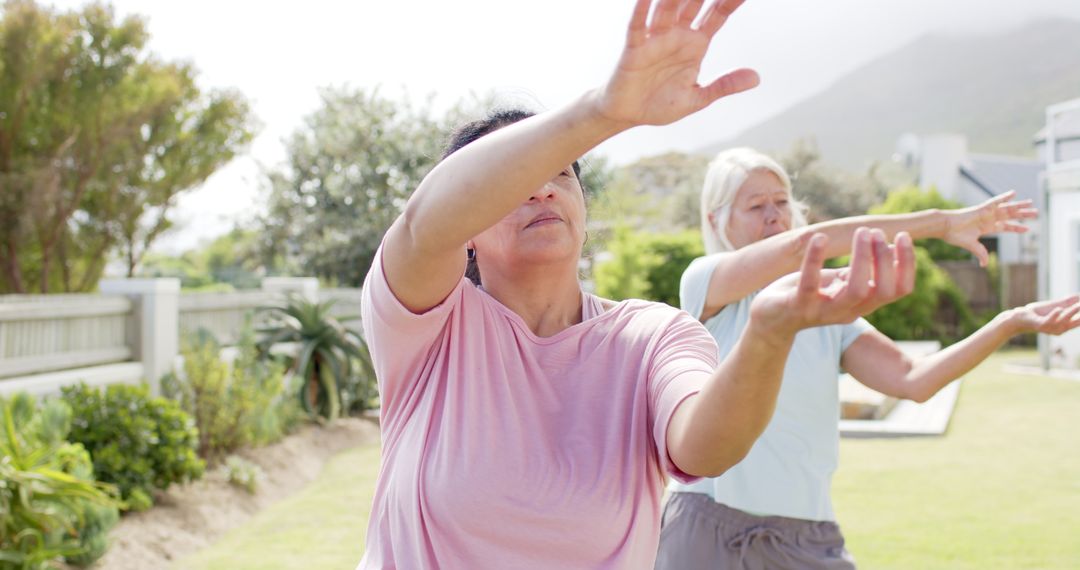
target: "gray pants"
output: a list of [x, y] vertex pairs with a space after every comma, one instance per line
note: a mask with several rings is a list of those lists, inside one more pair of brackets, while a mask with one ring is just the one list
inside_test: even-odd
[[707, 495], [695, 493], [672, 493], [664, 509], [656, 570], [703, 570], [707, 569], [774, 570], [797, 569], [854, 570], [854, 560], [844, 547], [844, 540], [837, 525], [829, 521], [813, 521], [774, 516], [760, 517], [715, 502]]

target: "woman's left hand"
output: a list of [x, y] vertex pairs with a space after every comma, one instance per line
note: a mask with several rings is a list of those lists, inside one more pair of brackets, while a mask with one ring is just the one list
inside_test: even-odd
[[750, 89], [759, 83], [758, 75], [753, 70], [739, 69], [726, 74], [705, 86], [698, 84], [700, 68], [712, 39], [744, 0], [715, 0], [702, 11], [704, 0], [658, 0], [650, 20], [649, 15], [653, 0], [638, 0], [627, 32], [626, 44], [615, 71], [600, 96], [599, 111], [607, 118], [626, 127], [641, 125], [662, 125], [672, 123], [704, 108], [722, 97]]
[[943, 240], [951, 244], [966, 249], [976, 256], [981, 266], [985, 267], [989, 261], [989, 255], [986, 248], [977, 240], [984, 235], [1001, 232], [1023, 233], [1028, 231], [1028, 227], [1020, 223], [1020, 220], [1037, 218], [1038, 212], [1033, 206], [1031, 200], [1011, 201], [1016, 195], [1015, 191], [1010, 191], [976, 206], [955, 210], [946, 211], [947, 227]]
[[1080, 326], [1080, 295], [1074, 295], [1060, 299], [1035, 302], [1013, 309], [1010, 318], [1022, 332], [1035, 332], [1052, 335], [1060, 335]]

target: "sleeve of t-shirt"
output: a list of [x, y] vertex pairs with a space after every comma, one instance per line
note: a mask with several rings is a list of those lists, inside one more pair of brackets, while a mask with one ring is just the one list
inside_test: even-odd
[[875, 330], [873, 326], [865, 319], [861, 317], [853, 322], [842, 326], [841, 339], [841, 353], [845, 351], [860, 335], [870, 330]]
[[715, 254], [694, 259], [684, 272], [680, 280], [680, 307], [696, 319], [700, 319], [704, 306], [712, 274], [722, 254]]
[[384, 412], [395, 409], [415, 389], [422, 376], [421, 371], [436, 341], [448, 322], [452, 313], [461, 303], [467, 280], [464, 276], [446, 298], [438, 305], [420, 314], [414, 313], [404, 306], [390, 289], [383, 266], [383, 248], [381, 244], [376, 253], [361, 293], [361, 314], [363, 333], [371, 354], [380, 392], [380, 401]]
[[689, 397], [699, 392], [717, 367], [717, 350], [715, 342], [702, 325], [685, 313], [680, 311], [665, 331], [655, 350], [650, 369], [649, 406], [652, 413], [652, 434], [662, 470], [679, 482], [689, 483], [698, 479], [680, 470], [671, 459], [667, 447], [667, 433], [670, 421], [677, 407]]

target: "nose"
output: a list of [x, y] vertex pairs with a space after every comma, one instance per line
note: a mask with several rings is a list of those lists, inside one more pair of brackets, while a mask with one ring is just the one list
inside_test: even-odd
[[766, 204], [765, 213], [765, 220], [767, 224], [775, 223], [778, 222], [781, 217], [780, 209], [778, 208], [776, 204], [769, 202], [771, 203]]
[[529, 202], [542, 202], [548, 200], [554, 199], [556, 191], [556, 186], [551, 182], [547, 182], [534, 192], [529, 198]]

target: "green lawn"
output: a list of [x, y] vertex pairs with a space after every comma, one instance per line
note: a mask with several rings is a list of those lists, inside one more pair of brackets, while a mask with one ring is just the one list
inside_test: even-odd
[[[1000, 353], [967, 376], [947, 435], [937, 438], [844, 440], [841, 446], [841, 466], [834, 485], [837, 513], [851, 549], [862, 569], [1080, 569], [1080, 383], [1039, 377], [1011, 375], [1001, 371], [1002, 363], [1020, 358], [1034, 359], [1033, 353]], [[185, 569], [283, 569], [306, 568], [352, 570], [360, 558], [378, 463], [378, 447], [370, 446], [343, 453], [333, 459], [319, 479], [301, 493], [259, 514], [249, 523], [227, 535], [222, 541], [177, 565]]]
[[379, 449], [377, 445], [369, 445], [341, 453], [328, 463], [319, 478], [299, 493], [280, 502], [261, 512], [245, 525], [231, 532], [213, 546], [179, 562], [174, 568], [189, 570], [235, 570], [239, 569], [284, 570], [288, 569], [353, 570], [361, 557], [378, 469]]
[[963, 569], [1080, 568], [1080, 382], [1004, 373], [1001, 364], [1019, 358], [1034, 359], [1034, 353], [1000, 352], [967, 376], [948, 431], [944, 437], [888, 440], [842, 440], [840, 467], [833, 486], [837, 515], [861, 569]]

